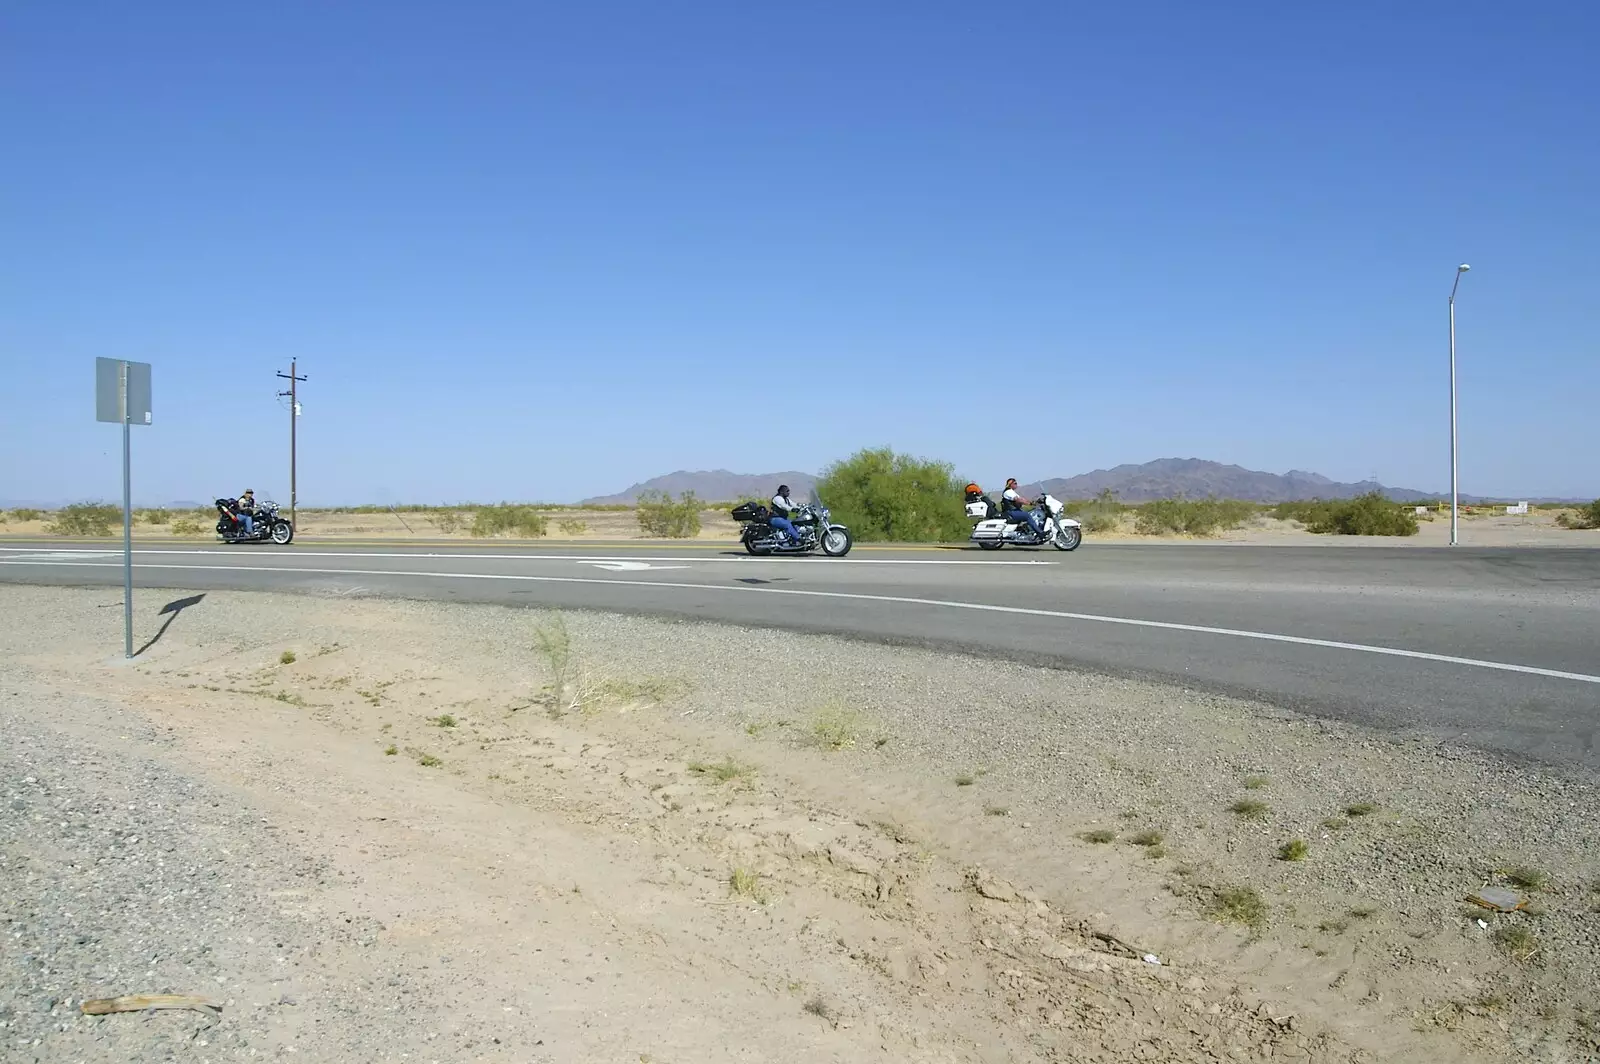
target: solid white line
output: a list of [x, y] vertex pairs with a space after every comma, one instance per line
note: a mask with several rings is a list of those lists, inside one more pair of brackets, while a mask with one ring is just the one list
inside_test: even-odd
[[[256, 557], [415, 559], [469, 559], [600, 562], [613, 561], [706, 562], [745, 564], [773, 556], [722, 557], [685, 554], [665, 556], [554, 555], [532, 554], [402, 552], [266, 551], [245, 547], [240, 550], [239, 557]], [[948, 559], [850, 558], [821, 558], [831, 564], [904, 565], [944, 565], [1018, 566], [1055, 565], [1053, 561], [1032, 558], [1012, 560]], [[0, 547], [0, 552], [16, 554], [65, 553], [104, 554], [109, 551], [84, 548], [39, 548]], [[146, 549], [134, 549], [134, 555], [197, 556], [221, 557], [225, 552], [218, 550]], [[108, 553], [123, 554], [119, 548]]]
[[[295, 567], [241, 566], [203, 566], [141, 563], [137, 568], [237, 572], [276, 572], [311, 575], [382, 576], [446, 579], [471, 579], [679, 589], [697, 591], [766, 594], [903, 604], [1079, 621], [1231, 637], [1372, 654], [1598, 684], [1600, 675], [1594, 675], [1387, 647], [1255, 631], [1032, 608], [923, 598], [796, 589], [599, 578], [358, 569], [318, 569]], [[51, 567], [118, 567], [117, 563], [87, 562], [40, 562], [17, 560], [6, 564]]]

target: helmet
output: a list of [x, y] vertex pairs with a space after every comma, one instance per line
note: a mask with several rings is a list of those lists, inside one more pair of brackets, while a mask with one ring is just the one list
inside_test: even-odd
[[966, 493], [974, 495], [982, 494], [982, 489], [977, 483], [971, 482], [966, 485], [965, 490]]
[[1008, 478], [1006, 482], [1007, 488], [1013, 488], [1017, 487], [1018, 481], [1014, 478]]
[[777, 492], [779, 495], [788, 496], [790, 489], [788, 485], [779, 485]]

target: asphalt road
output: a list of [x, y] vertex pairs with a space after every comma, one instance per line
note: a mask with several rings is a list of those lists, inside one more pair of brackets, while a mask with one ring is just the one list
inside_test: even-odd
[[[1075, 666], [1252, 697], [1307, 712], [1471, 745], [1596, 774], [1600, 766], [1600, 550], [1095, 545], [1073, 552], [858, 548], [848, 558], [757, 558], [718, 545], [350, 545], [299, 543], [288, 546], [135, 546], [135, 585], [188, 590], [257, 589], [615, 610], [848, 635], [895, 643], [958, 649], [1050, 666]], [[0, 542], [0, 582], [119, 586], [122, 576], [120, 548], [107, 544], [65, 546], [57, 542]]]

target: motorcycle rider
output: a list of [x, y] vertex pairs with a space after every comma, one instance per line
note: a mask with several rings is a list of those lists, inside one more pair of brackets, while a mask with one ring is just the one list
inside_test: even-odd
[[1018, 483], [1015, 478], [1008, 478], [1003, 496], [1004, 516], [1008, 520], [1019, 524], [1025, 522], [1031, 527], [1036, 535], [1043, 537], [1042, 523], [1039, 518], [1030, 508], [1030, 500], [1022, 496], [1017, 489]]
[[255, 510], [255, 500], [252, 488], [247, 488], [238, 498], [235, 512], [242, 526], [244, 536], [253, 536], [253, 517]]
[[790, 515], [797, 509], [789, 497], [790, 489], [788, 485], [779, 485], [775, 494], [771, 500], [773, 515], [769, 520], [771, 525], [796, 543], [800, 543], [800, 536], [793, 523]]

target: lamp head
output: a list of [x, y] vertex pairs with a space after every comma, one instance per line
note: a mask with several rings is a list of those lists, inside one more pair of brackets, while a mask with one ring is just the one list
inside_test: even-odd
[[1458, 267], [1458, 274], [1468, 272], [1471, 268], [1469, 264], [1462, 263]]

